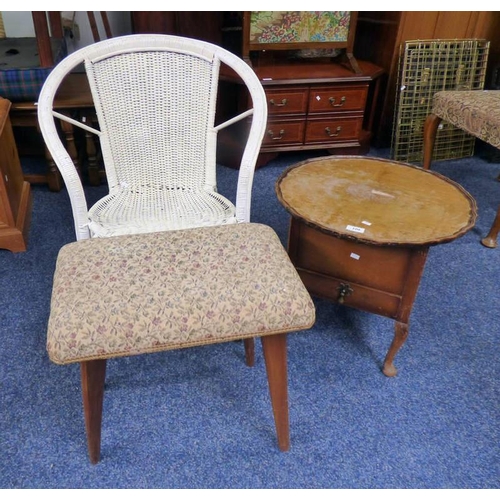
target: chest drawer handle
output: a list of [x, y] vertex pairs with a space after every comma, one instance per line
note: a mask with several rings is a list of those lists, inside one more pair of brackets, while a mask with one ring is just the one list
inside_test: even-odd
[[342, 96], [339, 103], [337, 104], [335, 104], [336, 100], [336, 98], [332, 97], [329, 98], [329, 101], [333, 108], [334, 107], [340, 107], [344, 105], [346, 101], [346, 97], [344, 96]]
[[335, 133], [332, 133], [330, 127], [326, 127], [325, 129], [325, 133], [330, 137], [336, 137], [340, 135], [342, 128], [341, 126], [338, 126]]
[[268, 135], [270, 135], [273, 141], [274, 140], [281, 140], [285, 134], [285, 130], [283, 129], [282, 128], [279, 132], [279, 136], [274, 137], [274, 133], [272, 129], [268, 130]]
[[286, 105], [287, 101], [287, 99], [285, 98], [283, 99], [282, 99], [281, 103], [275, 103], [274, 99], [270, 99], [270, 101], [269, 101], [272, 106], [282, 107]]
[[343, 304], [345, 299], [348, 295], [351, 295], [354, 291], [348, 284], [342, 283], [336, 288], [339, 292], [338, 303]]

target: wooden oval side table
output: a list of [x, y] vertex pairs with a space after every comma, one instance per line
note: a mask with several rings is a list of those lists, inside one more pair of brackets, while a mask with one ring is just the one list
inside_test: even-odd
[[387, 376], [394, 376], [398, 373], [393, 360], [408, 336], [409, 319], [430, 246], [449, 242], [461, 236], [474, 226], [477, 215], [475, 200], [461, 186], [440, 174], [407, 164], [383, 159], [354, 156], [337, 156], [310, 159], [291, 166], [276, 181], [276, 191], [279, 201], [291, 215], [288, 248], [290, 256], [310, 294], [342, 304], [395, 319], [395, 335], [385, 358], [382, 371]]

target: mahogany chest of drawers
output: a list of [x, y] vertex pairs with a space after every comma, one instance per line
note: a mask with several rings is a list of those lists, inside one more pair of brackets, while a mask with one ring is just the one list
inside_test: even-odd
[[254, 68], [264, 87], [268, 104], [268, 121], [266, 133], [260, 153], [277, 153], [281, 151], [288, 151], [312, 149], [327, 149], [330, 153], [353, 154], [365, 153], [368, 149], [373, 117], [373, 105], [377, 97], [381, 68], [367, 62], [359, 61], [362, 74], [356, 74], [346, 67], [331, 63], [291, 63], [268, 66], [258, 66]]

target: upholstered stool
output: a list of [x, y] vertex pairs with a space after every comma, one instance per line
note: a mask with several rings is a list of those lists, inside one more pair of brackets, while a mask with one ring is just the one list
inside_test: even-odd
[[88, 239], [66, 245], [60, 250], [55, 271], [48, 329], [47, 347], [50, 359], [57, 364], [80, 363], [89, 456], [92, 463], [99, 462], [101, 425], [106, 359], [229, 341], [261, 336], [279, 447], [282, 451], [289, 449], [289, 433], [286, 352], [286, 333], [310, 328], [315, 320], [315, 310], [311, 299], [275, 232], [267, 226], [250, 223], [229, 225], [137, 235]]
[[[439, 124], [443, 120], [495, 147], [500, 149], [500, 91], [441, 91], [436, 93], [433, 98], [432, 113], [428, 116], [424, 126], [424, 149], [423, 168], [430, 168], [436, 135]], [[488, 234], [482, 241], [483, 245], [492, 248], [497, 247], [497, 236], [500, 229], [500, 207], [499, 205], [496, 217]]]

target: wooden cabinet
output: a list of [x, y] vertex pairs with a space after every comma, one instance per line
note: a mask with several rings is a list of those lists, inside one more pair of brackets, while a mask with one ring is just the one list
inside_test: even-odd
[[420, 11], [416, 12], [380, 11], [358, 13], [354, 50], [355, 56], [372, 62], [383, 68], [387, 76], [381, 91], [379, 110], [376, 115], [373, 129], [374, 135], [374, 146], [383, 147], [390, 145], [393, 124], [401, 46], [407, 41], [430, 39], [455, 39], [474, 38], [490, 40], [490, 49], [487, 82], [491, 79], [493, 69], [500, 64], [500, 12], [454, 11]]
[[10, 104], [8, 100], [0, 98], [0, 248], [16, 252], [25, 251], [31, 215], [32, 198], [29, 183], [24, 181], [20, 163], [9, 117]]
[[350, 68], [330, 61], [316, 62], [276, 62], [272, 65], [256, 65], [254, 69], [264, 87], [266, 93], [268, 106], [268, 121], [266, 133], [262, 144], [260, 165], [275, 154], [284, 151], [319, 149], [327, 149], [330, 153], [353, 154], [365, 154], [369, 148], [373, 111], [372, 104], [378, 88], [378, 80], [382, 73], [381, 67], [362, 61], [357, 61], [362, 72], [356, 75]]

